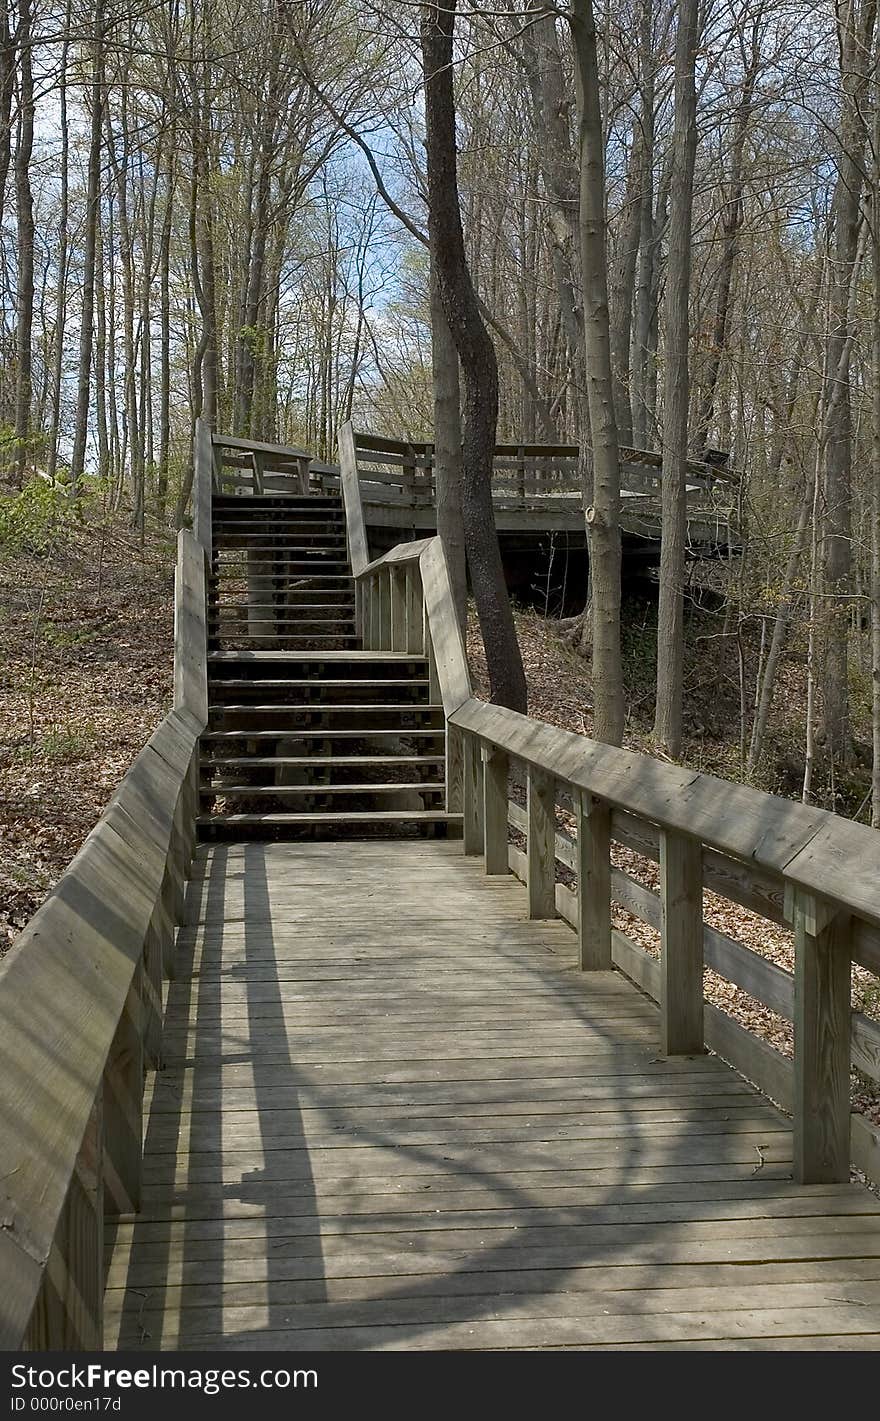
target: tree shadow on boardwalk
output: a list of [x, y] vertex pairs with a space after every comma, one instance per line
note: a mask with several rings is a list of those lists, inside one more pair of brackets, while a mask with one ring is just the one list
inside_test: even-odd
[[[156, 1282], [141, 1311], [141, 1337], [136, 1334], [137, 1293], [129, 1300], [121, 1345], [156, 1346], [165, 1282], [184, 1303], [176, 1336], [165, 1335], [164, 1346], [335, 1348], [429, 1345], [438, 1325], [545, 1317], [535, 1336], [553, 1346], [553, 1317], [566, 1318], [563, 1295], [608, 1287], [608, 1270], [624, 1265], [639, 1289], [687, 1232], [690, 1196], [696, 1218], [732, 1217], [722, 1193], [766, 1199], [791, 1189], [783, 1120], [744, 1090], [730, 1093], [731, 1130], [719, 1123], [707, 1131], [699, 1094], [671, 1090], [679, 1065], [660, 1061], [626, 1026], [627, 1015], [604, 1017], [586, 979], [563, 974], [557, 961], [537, 948], [527, 958], [508, 921], [487, 922], [484, 943], [499, 965], [526, 974], [535, 997], [559, 1002], [566, 1033], [584, 1032], [585, 1050], [605, 1052], [595, 1080], [655, 1081], [658, 1096], [670, 1082], [670, 1107], [659, 1136], [651, 1135], [636, 1092], [615, 1098], [613, 1129], [594, 1140], [558, 1132], [569, 1116], [551, 1113], [533, 1130], [527, 1113], [520, 1137], [484, 1116], [489, 1142], [448, 1139], [460, 1122], [437, 1116], [436, 1140], [410, 1137], [408, 1122], [434, 1101], [448, 1105], [447, 1117], [468, 1109], [461, 1083], [474, 1082], [476, 1102], [492, 1101], [491, 1060], [504, 1072], [506, 1046], [486, 1053], [484, 1076], [450, 1070], [445, 1091], [428, 1055], [414, 1046], [415, 1070], [402, 1048], [370, 1084], [371, 1111], [361, 1108], [368, 1091], [322, 1081], [320, 1068], [291, 1061], [284, 1004], [296, 996], [277, 956], [265, 846], [251, 845], [236, 857], [215, 849], [202, 903], [209, 926], [210, 960], [189, 981], [193, 948], [184, 948], [174, 1002], [194, 993], [195, 1037], [194, 1099], [211, 1107], [170, 1116], [160, 1086], [147, 1140], [151, 1207], [134, 1232], [129, 1276]], [[562, 1105], [577, 1128], [579, 1093], [589, 1066], [528, 1060], [530, 1023], [512, 1020], [486, 1029], [511, 1032], [511, 1054], [527, 1060], [521, 1089], [511, 1076], [508, 1099], [536, 1102], [535, 1079], [541, 1074], [541, 1100]], [[228, 1087], [236, 1060], [253, 1088], [242, 1152], [223, 1176], [223, 1130], [243, 1098]], [[455, 1026], [463, 998], [434, 977], [420, 995], [440, 1023]], [[366, 1033], [382, 1002], [358, 992], [352, 976], [350, 1041], [357, 1045], [359, 1013]], [[182, 1214], [180, 1250], [163, 1248], [152, 1220], [178, 1203]], [[613, 1225], [620, 1206], [669, 1202], [667, 1220]], [[229, 1017], [221, 1041], [220, 982], [244, 983], [244, 1015]], [[393, 1199], [401, 1192], [436, 1199], [437, 1230], [425, 1205], [398, 1213]], [[686, 1069], [705, 1073], [706, 1094], [733, 1078], [715, 1062], [696, 1062]], [[174, 1176], [174, 1119], [190, 1168], [188, 1181]], [[379, 921], [366, 938], [407, 931], [378, 905]], [[360, 1153], [347, 1175], [343, 1154], [333, 1160], [335, 1135], [341, 1150], [377, 1150], [375, 1165]], [[640, 1311], [639, 1300], [617, 1280], [614, 1310]], [[176, 1085], [177, 1014], [169, 1025], [169, 1085]], [[642, 1023], [649, 1010], [636, 990], [619, 998]], [[472, 1198], [444, 1210], [445, 1188], [429, 1194], [437, 1180]], [[241, 924], [228, 909], [226, 883], [241, 892]], [[309, 1141], [320, 1145], [321, 1197], [313, 1176]], [[238, 932], [243, 952], [220, 965], [225, 936], [234, 945]], [[224, 1205], [248, 1220], [226, 1230], [219, 1221]], [[589, 1341], [592, 1321], [584, 1309], [574, 1340]], [[767, 1161], [756, 1180], [750, 1141], [760, 1146]], [[407, 1105], [402, 1120], [383, 1114], [382, 1101]], [[570, 1345], [576, 1305], [557, 1334]], [[761, 1118], [737, 1132], [740, 1108]], [[383, 1193], [372, 1194], [380, 1170], [389, 1172]], [[444, 1230], [456, 1230], [456, 1245], [444, 1248]], [[560, 1195], [554, 1204], [540, 1176]], [[720, 1246], [715, 1279], [725, 1271]], [[411, 1030], [408, 1008], [400, 1029]]]

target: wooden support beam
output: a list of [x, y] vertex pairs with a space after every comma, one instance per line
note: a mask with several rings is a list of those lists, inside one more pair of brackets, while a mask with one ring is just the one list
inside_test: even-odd
[[465, 735], [463, 746], [463, 824], [464, 854], [469, 855], [483, 854], [484, 846], [482, 772], [482, 763], [479, 738], [475, 736]]
[[850, 1172], [851, 916], [816, 896], [789, 885], [786, 891], [786, 915], [793, 926], [795, 941], [794, 1022], [794, 1177], [801, 1183], [847, 1182]]
[[529, 918], [534, 919], [548, 919], [556, 916], [555, 899], [555, 779], [544, 772], [529, 765], [527, 787], [527, 885]]
[[576, 798], [577, 822], [578, 905], [579, 921], [579, 962], [582, 970], [610, 970], [612, 966], [611, 914], [610, 805], [583, 791]]
[[386, 567], [381, 567], [376, 577], [378, 610], [378, 624], [376, 630], [377, 639], [374, 646], [379, 650], [391, 650], [391, 570]]
[[508, 840], [508, 786], [509, 758], [506, 752], [492, 746], [484, 746], [482, 751], [483, 759], [483, 814], [485, 858], [486, 873], [490, 875], [506, 875], [509, 871]]
[[681, 833], [662, 830], [660, 836], [660, 888], [662, 909], [661, 932], [661, 1050], [665, 1055], [700, 1054], [704, 1051], [703, 1009], [702, 845], [699, 840]]

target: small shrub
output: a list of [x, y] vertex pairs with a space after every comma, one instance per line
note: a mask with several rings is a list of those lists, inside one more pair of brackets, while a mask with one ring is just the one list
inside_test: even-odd
[[0, 495], [0, 551], [11, 554], [45, 554], [70, 512], [70, 504], [66, 494], [39, 478], [35, 478], [26, 483], [20, 494]]

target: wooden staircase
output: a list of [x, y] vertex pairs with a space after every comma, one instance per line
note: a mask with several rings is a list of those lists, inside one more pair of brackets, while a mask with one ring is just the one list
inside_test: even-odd
[[212, 514], [212, 556], [208, 595], [208, 724], [201, 743], [199, 833], [202, 838], [365, 836], [460, 832], [461, 816], [446, 811], [445, 726], [442, 706], [431, 701], [427, 658], [421, 654], [362, 650], [356, 630], [354, 582], [348, 557], [342, 501], [337, 495], [214, 495]]

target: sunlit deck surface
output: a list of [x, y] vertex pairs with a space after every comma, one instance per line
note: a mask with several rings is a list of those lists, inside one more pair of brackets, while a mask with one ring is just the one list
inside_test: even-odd
[[656, 1007], [617, 972], [581, 974], [575, 964], [575, 936], [563, 922], [529, 922], [524, 891], [513, 877], [488, 878], [456, 841], [401, 841], [228, 844], [199, 850], [167, 1008], [163, 1067], [149, 1103], [142, 1215], [118, 1225], [109, 1267], [105, 1345], [109, 1348], [339, 1349], [560, 1348], [877, 1349], [880, 1344], [880, 1199], [860, 1186], [793, 1184], [789, 1122], [717, 1057], [660, 1058]]

